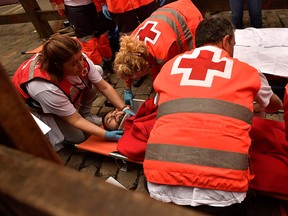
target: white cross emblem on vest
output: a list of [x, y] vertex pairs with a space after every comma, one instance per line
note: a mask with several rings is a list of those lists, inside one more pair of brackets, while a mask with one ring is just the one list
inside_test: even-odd
[[[191, 54], [184, 54], [177, 58], [172, 66], [171, 75], [178, 74], [183, 74], [180, 84], [182, 86], [194, 86], [211, 87], [213, 79], [216, 76], [224, 78], [229, 79], [231, 78], [233, 62], [232, 60], [225, 57], [221, 58], [222, 50], [215, 47], [209, 46], [207, 50], [207, 47], [195, 49]], [[209, 55], [209, 58], [198, 58], [201, 54], [201, 52]], [[203, 68], [201, 62], [205, 65], [209, 65], [210, 68]]]

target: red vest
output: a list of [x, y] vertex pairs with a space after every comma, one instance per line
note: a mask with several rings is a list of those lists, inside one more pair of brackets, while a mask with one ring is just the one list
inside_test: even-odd
[[288, 83], [285, 87], [284, 102], [284, 109], [283, 107], [284, 111], [284, 119], [285, 123], [286, 137], [287, 142], [288, 140]]
[[131, 11], [140, 7], [143, 6], [147, 5], [153, 2], [155, 0], [106, 0], [107, 6], [108, 6], [108, 10], [113, 13], [124, 13], [130, 11]]
[[151, 14], [152, 15], [143, 22], [133, 31], [132, 36], [136, 36], [141, 40], [145, 42], [152, 57], [149, 62], [151, 65], [151, 73], [153, 78], [155, 78], [159, 72], [163, 64], [172, 58], [179, 54], [192, 49], [194, 46], [195, 31], [199, 23], [203, 19], [200, 12], [190, 0], [178, 0], [178, 1], [168, 4], [160, 8]]
[[[15, 73], [12, 79], [13, 84], [15, 85], [18, 91], [22, 96], [25, 99], [31, 98], [28, 94], [26, 89], [25, 84], [35, 79], [35, 78], [39, 79], [43, 79], [50, 82], [59, 87], [72, 103], [74, 104], [81, 99], [83, 92], [92, 87], [92, 83], [88, 81], [87, 76], [88, 73], [79, 76], [83, 83], [86, 87], [84, 89], [80, 89], [72, 85], [69, 81], [64, 78], [62, 81], [58, 82], [51, 81], [51, 79], [49, 75], [46, 71], [42, 70], [39, 68], [38, 57], [39, 54], [37, 54], [34, 56], [22, 63]], [[85, 64], [87, 68], [87, 72], [89, 70], [89, 66], [87, 62], [85, 60]]]
[[252, 177], [249, 170], [248, 152], [251, 142], [249, 135], [253, 114], [253, 100], [260, 88], [261, 81], [257, 70], [251, 66], [230, 57], [226, 51], [214, 46], [205, 46], [183, 54], [166, 63], [154, 82], [154, 89], [160, 95], [157, 119], [148, 141], [144, 164], [144, 171], [148, 181], [166, 185], [179, 185], [211, 189], [243, 192], [248, 190], [248, 182]]

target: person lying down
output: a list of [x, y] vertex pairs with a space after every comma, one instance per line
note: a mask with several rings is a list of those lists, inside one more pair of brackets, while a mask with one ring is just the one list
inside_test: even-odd
[[120, 153], [132, 160], [137, 161], [143, 161], [144, 159], [145, 151], [148, 138], [156, 120], [157, 112], [157, 107], [154, 103], [154, 98], [149, 98], [142, 104], [136, 114], [133, 116], [117, 109], [115, 109], [107, 113], [102, 117], [102, 121], [103, 127], [107, 130], [124, 130], [123, 136], [118, 140], [117, 149]]
[[127, 118], [131, 117], [131, 115], [122, 111], [121, 111], [116, 108], [115, 109], [111, 111], [106, 113], [102, 118], [102, 124], [105, 129], [110, 131], [117, 130], [123, 130], [124, 128], [124, 123]]

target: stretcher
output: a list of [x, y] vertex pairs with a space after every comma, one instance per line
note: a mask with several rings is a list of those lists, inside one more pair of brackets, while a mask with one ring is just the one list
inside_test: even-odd
[[260, 29], [250, 28], [245, 29], [237, 29], [235, 32], [235, 39], [236, 43], [234, 49], [234, 57], [253, 66], [258, 69], [263, 73], [281, 77], [288, 78], [288, 28], [264, 28]]
[[112, 157], [129, 161], [128, 157], [125, 156], [121, 154], [117, 151], [117, 142], [113, 141], [108, 141], [103, 138], [92, 135], [88, 139], [81, 143], [76, 145], [77, 148], [79, 149], [88, 151]]
[[[97, 136], [91, 135], [88, 139], [83, 142], [79, 144], [75, 145], [76, 148], [87, 151], [115, 158], [116, 161], [118, 165], [122, 164], [120, 168], [124, 171], [127, 171], [127, 161], [135, 163], [142, 164], [142, 162], [136, 161], [133, 160], [129, 158], [118, 152], [117, 147], [117, 142], [113, 141], [109, 141]], [[137, 112], [144, 101], [145, 100], [133, 98], [134, 103], [134, 107], [133, 111], [136, 113]]]
[[43, 44], [38, 47], [32, 50], [24, 51], [20, 53], [22, 54], [35, 54], [41, 51], [43, 46]]
[[261, 71], [266, 77], [275, 94], [277, 94], [283, 101], [284, 95], [284, 89], [287, 82], [288, 74], [288, 28], [264, 28], [260, 29], [250, 28], [240, 29], [235, 31], [235, 38], [236, 44], [234, 47], [234, 57], [253, 66]]
[[118, 152], [117, 147], [117, 142], [113, 141], [108, 141], [103, 138], [96, 136], [92, 135], [85, 141], [79, 144], [75, 145], [76, 148], [86, 151], [103, 155], [108, 156], [114, 158], [118, 166], [122, 171], [126, 171], [128, 170], [128, 166], [127, 162], [137, 163], [138, 164], [142, 164], [142, 162], [134, 161], [125, 156]]

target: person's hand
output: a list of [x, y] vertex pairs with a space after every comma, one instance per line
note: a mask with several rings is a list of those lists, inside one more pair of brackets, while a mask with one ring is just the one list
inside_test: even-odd
[[105, 136], [106, 139], [109, 140], [118, 141], [120, 139], [124, 132], [123, 130], [114, 130], [112, 131], [106, 131]]
[[123, 108], [122, 111], [123, 111], [131, 116], [134, 116], [136, 114], [127, 106]]
[[133, 95], [131, 90], [124, 89], [124, 100], [125, 104], [127, 104], [131, 106], [133, 110], [134, 107], [133, 96]]
[[102, 5], [102, 12], [106, 18], [112, 20], [112, 17], [109, 11], [108, 10], [107, 4], [103, 4], [105, 5]]
[[165, 4], [166, 0], [160, 0], [160, 6], [163, 6]]

